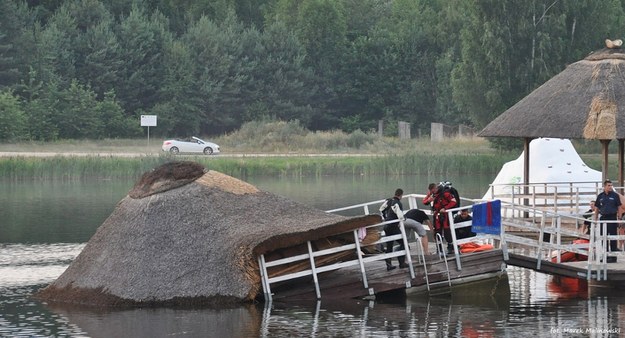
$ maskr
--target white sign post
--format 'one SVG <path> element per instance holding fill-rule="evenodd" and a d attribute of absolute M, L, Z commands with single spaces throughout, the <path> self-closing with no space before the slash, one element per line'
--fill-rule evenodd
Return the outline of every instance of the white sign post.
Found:
<path fill-rule="evenodd" d="M 150 126 L 157 126 L 157 116 L 155 115 L 141 115 L 141 126 L 147 126 L 147 145 L 149 149 L 149 135 Z"/>

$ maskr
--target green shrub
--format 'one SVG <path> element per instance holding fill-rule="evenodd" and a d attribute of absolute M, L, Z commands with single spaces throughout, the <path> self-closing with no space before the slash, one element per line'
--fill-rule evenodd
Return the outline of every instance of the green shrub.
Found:
<path fill-rule="evenodd" d="M 0 92 L 0 140 L 14 141 L 19 140 L 28 139 L 28 136 L 26 132 L 27 128 L 27 117 L 23 111 L 19 100 L 17 97 L 13 96 L 11 92 Z"/>

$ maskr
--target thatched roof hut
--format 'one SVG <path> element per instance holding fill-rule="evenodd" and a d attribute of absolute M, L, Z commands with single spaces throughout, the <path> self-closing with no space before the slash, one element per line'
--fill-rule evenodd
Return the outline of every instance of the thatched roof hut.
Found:
<path fill-rule="evenodd" d="M 106 221 L 101 225 L 80 254 L 57 280 L 38 293 L 38 297 L 45 300 L 100 305 L 210 304 L 251 300 L 257 296 L 261 286 L 256 257 L 267 252 L 288 247 L 379 222 L 379 216 L 368 216 L 352 218 L 330 214 L 276 195 L 262 191 L 247 183 L 215 171 L 207 171 L 201 165 L 190 162 L 176 162 L 166 164 L 144 175 L 126 197 L 121 200 Z"/>
<path fill-rule="evenodd" d="M 572 64 L 497 117 L 480 132 L 478 136 L 493 137 L 513 137 L 524 138 L 526 142 L 526 156 L 529 156 L 529 141 L 533 138 L 544 137 L 590 139 L 600 140 L 604 145 L 604 179 L 607 175 L 607 146 L 611 139 L 619 139 L 620 152 L 619 164 L 623 161 L 622 155 L 623 143 L 625 139 L 625 75 L 625 53 L 620 49 L 610 49 L 606 48 L 593 53 L 584 59 Z M 621 183 L 623 178 L 621 169 Z"/>

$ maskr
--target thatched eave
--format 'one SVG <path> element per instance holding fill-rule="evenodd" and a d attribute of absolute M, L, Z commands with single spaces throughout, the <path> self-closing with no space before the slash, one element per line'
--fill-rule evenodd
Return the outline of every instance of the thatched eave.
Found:
<path fill-rule="evenodd" d="M 320 226 L 320 227 L 302 232 L 284 234 L 273 236 L 258 244 L 254 249 L 254 254 L 259 255 L 279 249 L 285 248 L 312 241 L 357 229 L 364 226 L 380 223 L 381 219 L 379 215 L 367 215 L 365 216 L 354 217 Z"/>
<path fill-rule="evenodd" d="M 534 138 L 543 137 L 608 140 L 625 138 L 625 75 L 625 55 L 621 50 L 605 49 L 592 54 L 585 59 L 572 64 L 504 112 L 485 127 L 478 135 L 484 137 L 503 137 Z"/>

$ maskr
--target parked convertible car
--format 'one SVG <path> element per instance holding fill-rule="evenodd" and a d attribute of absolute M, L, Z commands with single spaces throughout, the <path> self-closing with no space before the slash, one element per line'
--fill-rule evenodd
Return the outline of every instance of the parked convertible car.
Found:
<path fill-rule="evenodd" d="M 174 154 L 181 153 L 202 153 L 207 155 L 216 154 L 220 153 L 220 147 L 216 144 L 211 142 L 205 141 L 193 136 L 194 137 L 182 139 L 165 140 L 163 143 L 162 148 L 163 151 L 167 151 Z"/>

